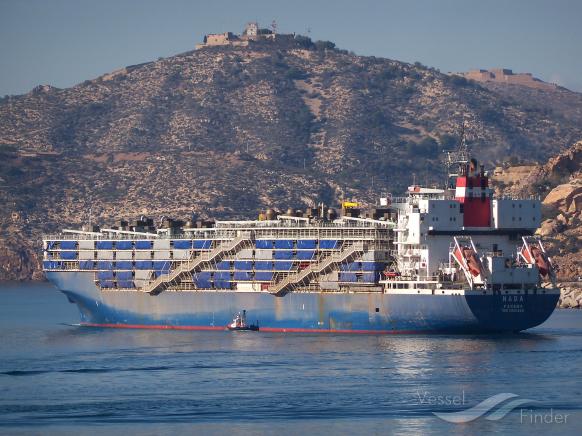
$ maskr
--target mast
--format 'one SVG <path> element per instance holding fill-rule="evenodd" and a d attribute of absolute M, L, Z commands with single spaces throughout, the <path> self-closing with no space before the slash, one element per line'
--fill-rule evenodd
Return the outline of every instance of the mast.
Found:
<path fill-rule="evenodd" d="M 445 164 L 447 171 L 446 189 L 454 189 L 457 177 L 467 175 L 467 168 L 469 161 L 469 153 L 465 135 L 465 122 L 463 121 L 460 128 L 458 146 L 456 150 L 450 151 L 446 151 Z"/>

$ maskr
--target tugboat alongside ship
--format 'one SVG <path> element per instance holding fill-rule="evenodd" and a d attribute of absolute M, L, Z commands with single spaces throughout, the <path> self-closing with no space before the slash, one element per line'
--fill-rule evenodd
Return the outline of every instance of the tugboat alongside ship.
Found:
<path fill-rule="evenodd" d="M 240 311 L 237 315 L 236 315 L 232 322 L 227 326 L 227 330 L 234 331 L 259 331 L 259 325 L 258 321 L 254 324 L 247 324 L 246 319 L 246 310 L 242 310 L 242 315 Z"/>
<path fill-rule="evenodd" d="M 365 213 L 356 203 L 343 202 L 340 216 L 322 206 L 299 214 L 292 209 L 284 215 L 270 210 L 257 220 L 221 221 L 194 224 L 168 221 L 164 228 L 154 229 L 152 220 L 142 219 L 130 226 L 126 221 L 116 228 L 65 230 L 59 235 L 45 235 L 43 268 L 48 279 L 79 307 L 82 325 L 104 327 L 221 330 L 259 330 L 258 324 L 246 324 L 247 312 L 261 321 L 261 331 L 369 333 L 447 332 L 454 333 L 518 332 L 541 324 L 552 314 L 560 294 L 556 286 L 552 264 L 539 237 L 533 236 L 541 221 L 540 201 L 532 198 L 494 198 L 487 174 L 463 147 L 448 154 L 449 179 L 443 190 L 412 185 L 404 198 L 382 197 L 377 207 Z"/>

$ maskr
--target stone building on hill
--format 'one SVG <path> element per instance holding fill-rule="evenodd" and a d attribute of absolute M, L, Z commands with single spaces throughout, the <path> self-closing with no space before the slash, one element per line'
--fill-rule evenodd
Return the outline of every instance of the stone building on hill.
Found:
<path fill-rule="evenodd" d="M 295 35 L 287 34 L 277 34 L 274 29 L 260 28 L 257 22 L 249 22 L 240 36 L 231 32 L 226 32 L 218 34 L 206 34 L 202 43 L 196 45 L 196 49 L 201 49 L 206 47 L 223 46 L 247 46 L 253 41 L 259 41 L 272 40 L 270 41 L 293 39 Z"/>
<path fill-rule="evenodd" d="M 462 73 L 455 73 L 470 80 L 474 80 L 480 82 L 489 82 L 520 85 L 540 89 L 556 89 L 557 85 L 545 82 L 532 76 L 532 73 L 513 73 L 512 69 L 498 68 L 489 70 L 483 69 L 477 69 Z"/>

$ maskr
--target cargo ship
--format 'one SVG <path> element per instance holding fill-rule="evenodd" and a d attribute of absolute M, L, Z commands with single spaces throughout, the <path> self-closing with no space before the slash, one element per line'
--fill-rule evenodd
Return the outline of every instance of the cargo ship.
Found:
<path fill-rule="evenodd" d="M 241 311 L 260 324 L 260 332 L 409 333 L 491 333 L 518 332 L 541 324 L 552 314 L 559 297 L 552 263 L 535 232 L 541 221 L 541 204 L 536 198 L 495 198 L 486 171 L 468 156 L 466 147 L 447 154 L 448 179 L 442 189 L 411 185 L 403 197 L 382 196 L 375 208 L 364 212 L 357 203 L 343 202 L 339 211 L 321 206 L 282 214 L 270 209 L 256 220 L 199 222 L 182 222 L 165 219 L 159 229 L 146 217 L 107 228 L 91 227 L 43 237 L 45 276 L 79 308 L 82 325 L 97 327 L 224 330 Z"/>

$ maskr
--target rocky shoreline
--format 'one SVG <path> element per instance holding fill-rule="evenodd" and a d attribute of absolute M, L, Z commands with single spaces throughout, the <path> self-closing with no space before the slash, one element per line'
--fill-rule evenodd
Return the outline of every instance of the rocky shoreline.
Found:
<path fill-rule="evenodd" d="M 559 284 L 561 291 L 561 295 L 557 307 L 563 309 L 567 309 L 571 308 L 576 309 L 582 309 L 582 283 L 580 284 Z"/>

